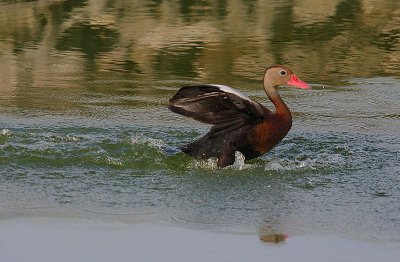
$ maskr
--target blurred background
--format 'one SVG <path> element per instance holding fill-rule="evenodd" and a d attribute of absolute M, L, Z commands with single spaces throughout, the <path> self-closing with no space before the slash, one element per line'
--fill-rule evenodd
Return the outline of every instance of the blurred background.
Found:
<path fill-rule="evenodd" d="M 3 1 L 0 5 L 0 53 L 1 57 L 0 74 L 2 91 L 14 92 L 18 85 L 28 83 L 39 86 L 50 85 L 45 81 L 51 78 L 64 78 L 56 84 L 64 86 L 77 75 L 89 78 L 109 78 L 115 76 L 127 75 L 131 78 L 145 76 L 151 79 L 193 79 L 197 81 L 216 81 L 224 78 L 261 79 L 264 67 L 278 63 L 287 64 L 313 82 L 335 81 L 350 77 L 369 77 L 379 75 L 390 75 L 399 76 L 400 50 L 400 2 L 392 0 L 377 1 L 371 0 L 285 0 L 271 1 L 241 0 L 193 1 L 189 0 L 171 1 L 66 0 L 52 1 L 39 0 L 35 1 Z"/>

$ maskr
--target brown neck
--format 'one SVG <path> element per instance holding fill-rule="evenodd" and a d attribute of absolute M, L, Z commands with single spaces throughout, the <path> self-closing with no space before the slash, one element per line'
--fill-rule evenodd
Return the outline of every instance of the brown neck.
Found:
<path fill-rule="evenodd" d="M 290 125 L 291 125 L 292 121 L 292 117 L 291 113 L 289 109 L 282 99 L 278 92 L 276 87 L 270 86 L 266 86 L 265 89 L 267 95 L 271 101 L 274 105 L 276 109 L 275 114 L 280 117 L 286 122 Z"/>

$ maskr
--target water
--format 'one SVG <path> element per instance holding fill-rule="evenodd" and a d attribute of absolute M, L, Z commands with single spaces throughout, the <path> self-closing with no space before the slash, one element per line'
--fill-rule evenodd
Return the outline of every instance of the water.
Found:
<path fill-rule="evenodd" d="M 400 3 L 396 1 L 332 1 L 323 5 L 316 1 L 167 1 L 7 1 L 0 5 L 0 219 L 23 216 L 61 216 L 107 218 L 130 222 L 147 221 L 235 233 L 270 234 L 327 234 L 383 243 L 400 244 L 400 135 L 400 42 L 399 25 Z M 218 83 L 233 86 L 271 108 L 262 89 L 261 82 L 264 67 L 279 63 L 286 63 L 305 81 L 310 82 L 314 89 L 309 91 L 281 88 L 280 92 L 293 112 L 294 122 L 291 132 L 275 149 L 260 158 L 244 163 L 239 159 L 232 168 L 217 169 L 213 161 L 193 159 L 179 152 L 177 147 L 205 133 L 209 127 L 168 111 L 167 103 L 180 86 L 196 83 Z"/>

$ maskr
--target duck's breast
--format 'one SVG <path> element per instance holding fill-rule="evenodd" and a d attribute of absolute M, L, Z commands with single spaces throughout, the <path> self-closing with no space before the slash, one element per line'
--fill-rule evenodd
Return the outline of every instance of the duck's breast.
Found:
<path fill-rule="evenodd" d="M 261 155 L 269 151 L 276 145 L 286 136 L 289 131 L 291 127 L 291 123 L 287 123 L 282 119 L 276 116 L 275 116 L 266 121 L 262 122 L 254 126 L 253 132 L 249 134 L 254 145 L 254 150 Z"/>

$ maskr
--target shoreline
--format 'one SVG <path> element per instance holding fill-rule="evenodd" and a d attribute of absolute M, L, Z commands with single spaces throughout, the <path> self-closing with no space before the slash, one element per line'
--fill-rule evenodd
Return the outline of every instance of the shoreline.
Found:
<path fill-rule="evenodd" d="M 360 261 L 364 262 L 381 260 L 386 262 L 397 261 L 400 256 L 400 252 L 398 248 L 375 243 L 354 241 L 334 236 L 308 235 L 294 236 L 279 244 L 264 243 L 256 234 L 240 234 L 217 232 L 187 228 L 150 222 L 137 223 L 101 222 L 90 219 L 34 217 L 24 217 L 0 220 L 0 261 L 126 261 L 255 261 Z"/>

